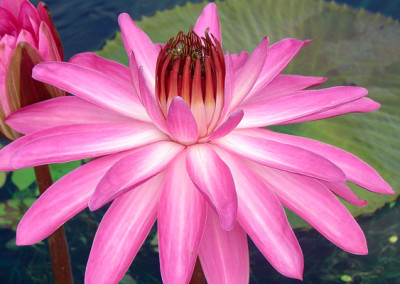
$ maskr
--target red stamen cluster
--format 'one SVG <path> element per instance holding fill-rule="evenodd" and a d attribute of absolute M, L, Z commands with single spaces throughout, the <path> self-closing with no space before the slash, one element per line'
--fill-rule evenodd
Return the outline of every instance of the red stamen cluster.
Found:
<path fill-rule="evenodd" d="M 156 71 L 156 93 L 158 97 L 161 109 L 166 117 L 171 100 L 176 96 L 182 97 L 191 109 L 200 129 L 198 134 L 204 134 L 214 127 L 219 117 L 222 108 L 225 74 L 225 64 L 221 46 L 217 39 L 206 30 L 205 37 L 200 38 L 191 28 L 186 35 L 181 30 L 175 38 L 171 38 L 165 46 L 161 50 L 157 60 Z M 204 127 L 198 124 L 204 124 Z"/>

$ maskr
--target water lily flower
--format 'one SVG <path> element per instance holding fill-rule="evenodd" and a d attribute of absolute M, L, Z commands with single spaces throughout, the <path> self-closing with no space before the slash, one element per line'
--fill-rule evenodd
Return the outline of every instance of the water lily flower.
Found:
<path fill-rule="evenodd" d="M 48 9 L 44 3 L 40 2 L 36 9 L 28 0 L 2 0 L 0 8 L 0 136 L 13 141 L 21 135 L 12 129 L 4 123 L 5 118 L 13 112 L 24 106 L 47 99 L 64 95 L 64 92 L 51 86 L 39 82 L 32 79 L 32 67 L 36 64 L 43 61 L 60 61 L 64 59 L 63 51 L 59 35 L 54 25 Z"/>
<path fill-rule="evenodd" d="M 126 272 L 153 225 L 157 220 L 161 276 L 165 283 L 188 283 L 198 255 L 208 283 L 249 283 L 248 235 L 270 263 L 284 276 L 301 279 L 303 271 L 303 257 L 301 249 L 286 216 L 282 205 L 296 213 L 337 246 L 353 254 L 367 254 L 367 244 L 363 232 L 336 195 L 356 205 L 363 206 L 365 202 L 357 197 L 344 182 L 349 181 L 376 193 L 391 194 L 392 190 L 373 168 L 350 153 L 315 140 L 274 132 L 262 127 L 322 119 L 350 112 L 366 112 L 378 109 L 379 104 L 368 98 L 366 89 L 352 86 L 307 90 L 323 83 L 326 78 L 279 74 L 308 42 L 289 38 L 269 46 L 269 39 L 265 37 L 249 56 L 246 51 L 239 54 L 222 53 L 220 27 L 216 4 L 210 3 L 205 8 L 193 28 L 185 35 L 182 31 L 164 45 L 156 44 L 124 13 L 119 18 L 123 40 L 130 59 L 129 68 L 90 53 L 75 55 L 69 63 L 53 62 L 41 63 L 34 68 L 33 75 L 35 79 L 55 86 L 75 95 L 57 98 L 31 105 L 10 116 L 6 121 L 10 126 L 27 135 L 10 144 L 0 151 L 0 169 L 5 170 L 91 158 L 95 158 L 62 178 L 44 193 L 27 212 L 17 228 L 17 245 L 30 245 L 42 240 L 70 218 L 88 206 L 92 211 L 113 200 L 99 227 L 92 246 L 85 277 L 86 283 L 117 283 Z"/>

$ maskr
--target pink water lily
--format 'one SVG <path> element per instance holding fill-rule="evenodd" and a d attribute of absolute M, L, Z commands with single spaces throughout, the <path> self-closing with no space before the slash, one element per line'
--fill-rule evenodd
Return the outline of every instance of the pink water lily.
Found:
<path fill-rule="evenodd" d="M 208 283 L 247 283 L 249 279 L 248 235 L 271 264 L 285 276 L 301 279 L 303 271 L 302 251 L 289 224 L 282 205 L 299 215 L 336 245 L 351 253 L 367 254 L 367 245 L 363 232 L 336 195 L 356 205 L 365 206 L 365 201 L 359 199 L 344 182 L 349 181 L 376 193 L 393 194 L 392 190 L 373 168 L 348 152 L 314 140 L 279 133 L 260 127 L 321 119 L 351 112 L 366 112 L 378 109 L 379 104 L 365 97 L 368 90 L 358 87 L 338 87 L 316 90 L 307 90 L 323 83 L 326 78 L 279 74 L 308 42 L 287 38 L 269 47 L 268 38 L 264 38 L 251 54 L 222 54 L 219 20 L 216 5 L 212 3 L 206 6 L 193 28 L 187 34 L 181 33 L 164 45 L 154 44 L 143 31 L 139 29 L 127 14 L 120 15 L 119 21 L 125 46 L 130 58 L 129 68 L 90 53 L 76 55 L 69 63 L 42 63 L 34 68 L 33 78 L 53 85 L 75 95 L 53 99 L 26 107 L 12 115 L 6 121 L 10 126 L 27 135 L 10 144 L 0 151 L 0 170 L 6 170 L 97 157 L 62 178 L 46 191 L 27 212 L 17 228 L 17 245 L 29 245 L 42 240 L 70 218 L 88 206 L 92 211 L 113 200 L 99 227 L 93 243 L 86 271 L 85 283 L 118 283 L 129 267 L 153 225 L 157 219 L 161 273 L 164 283 L 188 283 L 198 255 Z"/>
<path fill-rule="evenodd" d="M 63 96 L 64 92 L 48 85 L 38 82 L 32 79 L 32 67 L 36 64 L 43 61 L 60 61 L 64 59 L 63 51 L 60 39 L 47 7 L 44 3 L 40 2 L 36 9 L 28 0 L 1 0 L 0 13 L 0 136 L 10 140 L 16 140 L 21 134 L 7 126 L 4 122 L 5 118 L 18 109 L 25 106 L 54 97 Z"/>

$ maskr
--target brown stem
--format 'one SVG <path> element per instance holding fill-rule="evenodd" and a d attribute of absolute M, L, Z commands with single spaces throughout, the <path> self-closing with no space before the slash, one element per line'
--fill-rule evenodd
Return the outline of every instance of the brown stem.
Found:
<path fill-rule="evenodd" d="M 48 240 L 53 272 L 53 279 L 55 284 L 73 284 L 73 280 L 69 254 L 67 242 L 63 226 L 62 226 L 47 238 Z M 34 167 L 37 182 L 40 194 L 43 194 L 46 189 L 52 184 L 52 180 L 49 169 L 47 165 L 40 166 Z"/>
<path fill-rule="evenodd" d="M 191 280 L 190 280 L 189 284 L 203 284 L 205 283 L 205 279 L 204 272 L 203 272 L 199 258 L 197 258 L 196 262 L 192 276 Z"/>

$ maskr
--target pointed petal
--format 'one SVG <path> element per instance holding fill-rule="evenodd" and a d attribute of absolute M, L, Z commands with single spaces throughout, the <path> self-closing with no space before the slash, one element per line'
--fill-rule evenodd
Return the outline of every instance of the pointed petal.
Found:
<path fill-rule="evenodd" d="M 249 104 L 265 100 L 277 99 L 277 98 L 295 93 L 299 91 L 318 86 L 323 83 L 328 79 L 325 77 L 315 77 L 294 75 L 280 74 L 270 83 L 264 88 L 253 94 L 250 98 L 245 101 L 246 104 Z"/>
<path fill-rule="evenodd" d="M 92 210 L 96 210 L 114 198 L 136 186 L 162 171 L 184 148 L 184 147 L 176 143 L 167 141 L 161 141 L 141 148 L 131 154 L 126 156 L 113 165 L 111 168 L 100 181 L 89 203 L 89 208 Z"/>
<path fill-rule="evenodd" d="M 117 113 L 97 106 L 78 97 L 69 96 L 52 99 L 37 103 L 26 107 L 15 112 L 7 118 L 6 123 L 16 130 L 22 133 L 27 134 L 58 126 L 74 124 L 105 123 L 109 123 L 132 122 L 132 118 L 120 115 Z"/>
<path fill-rule="evenodd" d="M 21 5 L 27 0 L 2 0 L 1 3 L 1 7 L 7 10 L 12 13 L 13 17 L 14 16 L 17 20 Z"/>
<path fill-rule="evenodd" d="M 132 90 L 132 82 L 131 82 L 129 69 L 125 66 L 119 63 L 99 56 L 95 54 L 90 52 L 85 53 L 81 53 L 74 56 L 69 60 L 69 64 L 70 63 L 82 66 L 99 72 L 104 74 L 109 77 L 115 81 L 123 87 L 128 90 Z"/>
<path fill-rule="evenodd" d="M 219 122 L 220 123 L 225 120 L 231 110 L 230 106 L 231 106 L 235 92 L 234 94 L 235 82 L 235 73 L 233 61 L 229 51 L 227 51 L 225 57 L 226 72 L 225 77 L 224 95 L 223 102 L 224 106 L 220 117 Z"/>
<path fill-rule="evenodd" d="M 265 185 L 260 178 L 237 158 L 223 150 L 219 149 L 218 153 L 227 164 L 232 171 L 237 191 L 239 203 L 238 222 L 251 238 L 255 244 L 275 269 L 285 276 L 300 279 L 302 279 L 303 265 L 303 256 L 299 245 L 286 217 L 283 207 L 275 196 Z"/>
<path fill-rule="evenodd" d="M 235 284 L 244 284 L 249 283 L 249 252 L 247 242 L 247 236 L 239 224 L 236 222 L 232 230 L 228 231 L 223 230 L 220 226 L 217 214 L 209 206 L 207 213 L 206 223 L 199 250 L 199 256 L 204 273 L 208 283 Z"/>
<path fill-rule="evenodd" d="M 236 110 L 229 116 L 227 120 L 218 127 L 210 136 L 207 140 L 212 140 L 221 138 L 227 135 L 235 129 L 242 119 L 244 114 L 242 110 Z"/>
<path fill-rule="evenodd" d="M 140 248 L 154 223 L 157 215 L 157 207 L 164 175 L 160 174 L 143 184 L 135 190 L 121 196 L 114 201 L 103 218 L 98 229 L 94 239 L 85 273 L 85 283 L 90 284 L 105 283 L 118 283 L 123 277 Z"/>
<path fill-rule="evenodd" d="M 138 66 L 143 66 L 143 72 L 148 86 L 155 86 L 155 77 L 156 63 L 158 55 L 160 51 L 152 42 L 150 38 L 134 23 L 128 14 L 124 13 L 119 15 L 118 21 L 121 29 L 122 36 L 124 43 L 128 56 L 130 55 L 131 51 L 133 51 L 136 57 L 138 62 Z"/>
<path fill-rule="evenodd" d="M 335 244 L 348 252 L 356 254 L 367 254 L 368 251 L 365 236 L 357 223 L 349 212 L 339 200 L 325 187 L 314 179 L 260 166 L 253 163 L 251 167 L 263 180 L 268 187 L 275 192 L 282 204 L 295 213 L 304 219 L 328 239 Z"/>
<path fill-rule="evenodd" d="M 377 110 L 380 106 L 380 104 L 368 98 L 364 97 L 342 105 L 323 111 L 292 120 L 281 123 L 282 124 L 290 124 L 304 122 L 324 119 L 348 113 L 368 112 Z"/>
<path fill-rule="evenodd" d="M 368 190 L 379 193 L 386 194 L 394 194 L 394 192 L 391 188 L 373 168 L 359 158 L 348 152 L 330 145 L 312 139 L 273 132 L 265 129 L 241 130 L 238 133 L 251 136 L 258 137 L 292 145 L 309 150 L 326 158 L 341 168 L 346 175 L 348 181 L 352 182 Z"/>
<path fill-rule="evenodd" d="M 137 119 L 146 121 L 150 120 L 139 100 L 132 92 L 126 89 L 109 77 L 104 74 L 88 68 L 69 63 L 59 62 L 45 62 L 34 67 L 32 76 L 37 80 L 53 85 L 57 87 L 91 102 L 101 107 L 115 111 L 123 115 Z"/>
<path fill-rule="evenodd" d="M 57 163 L 95 157 L 122 151 L 130 149 L 166 139 L 167 138 L 150 124 L 144 123 L 109 123 L 107 124 L 92 124 L 74 125 L 74 127 L 63 126 L 54 131 L 55 128 L 43 131 L 44 135 L 24 145 L 16 151 L 11 160 L 11 164 L 16 168 L 21 168 L 45 164 Z M 48 133 L 52 134 L 46 135 Z"/>
<path fill-rule="evenodd" d="M 61 57 L 57 48 L 56 42 L 54 40 L 49 27 L 48 26 L 45 22 L 41 22 L 40 24 L 38 42 L 38 49 L 40 53 L 46 61 L 62 61 Z"/>
<path fill-rule="evenodd" d="M 264 65 L 256 83 L 248 96 L 249 99 L 253 94 L 256 94 L 260 90 L 264 88 L 277 76 L 282 72 L 291 61 L 299 52 L 301 48 L 310 43 L 312 41 L 301 41 L 296 39 L 288 38 L 280 41 L 271 46 L 269 52 L 267 59 L 265 61 Z"/>
<path fill-rule="evenodd" d="M 162 278 L 164 283 L 182 284 L 189 283 L 196 260 L 199 246 L 205 222 L 206 212 L 206 202 L 202 196 L 193 184 L 187 173 L 185 163 L 186 156 L 183 152 L 168 169 L 160 199 L 158 214 L 159 251 Z"/>
<path fill-rule="evenodd" d="M 230 106 L 229 107 L 230 110 L 239 105 L 244 100 L 251 90 L 257 81 L 266 59 L 267 57 L 269 40 L 266 36 L 262 41 L 255 49 L 252 53 L 250 57 L 246 62 L 242 68 L 235 75 L 235 82 L 234 95 Z"/>
<path fill-rule="evenodd" d="M 342 198 L 348 202 L 353 204 L 357 206 L 366 206 L 367 204 L 366 200 L 362 200 L 344 183 L 332 183 L 323 181 L 319 181 L 320 183 L 326 187 L 335 194 Z"/>
<path fill-rule="evenodd" d="M 230 171 L 226 164 L 224 163 L 210 146 L 206 144 L 197 144 L 187 148 L 187 160 L 186 164 L 189 175 L 193 182 L 218 213 L 220 220 L 221 227 L 225 230 L 231 230 L 235 222 L 237 214 L 237 198 L 235 190 L 235 185 Z"/>
<path fill-rule="evenodd" d="M 235 72 L 237 71 L 244 65 L 248 58 L 248 53 L 247 51 L 243 51 L 238 54 L 231 54 L 232 59 L 233 63 L 234 70 Z M 226 59 L 226 54 L 225 56 L 225 61 Z M 228 54 L 228 51 L 227 52 Z"/>
<path fill-rule="evenodd" d="M 111 166 L 126 153 L 119 153 L 119 154 L 107 156 L 90 162 L 78 168 L 65 176 L 56 182 L 44 192 L 26 213 L 20 222 L 17 229 L 17 245 L 30 245 L 40 241 L 48 236 L 64 223 L 81 211 L 86 208 L 90 197 L 93 193 L 98 182 Z"/>
<path fill-rule="evenodd" d="M 131 77 L 132 81 L 138 90 L 138 93 L 141 99 L 142 104 L 152 121 L 159 129 L 168 134 L 165 118 L 163 115 L 158 103 L 156 101 L 154 93 L 151 92 L 146 84 L 143 74 L 142 69 L 139 70 L 136 61 L 133 51 L 130 56 L 130 69 Z"/>
<path fill-rule="evenodd" d="M 288 96 L 282 97 L 276 100 L 268 101 L 264 103 L 259 102 L 252 104 L 243 105 L 244 117 L 239 126 L 241 128 L 257 127 L 280 124 L 292 120 L 323 111 L 348 103 L 365 96 L 368 92 L 366 89 L 358 87 L 334 87 L 330 88 L 317 90 L 304 91 Z"/>
<path fill-rule="evenodd" d="M 168 113 L 166 123 L 168 131 L 173 138 L 184 144 L 191 144 L 195 142 L 198 138 L 198 130 L 196 122 L 189 108 L 181 97 L 177 96 L 172 100 Z"/>
<path fill-rule="evenodd" d="M 217 7 L 214 3 L 210 3 L 206 5 L 206 6 L 203 10 L 196 23 L 194 27 L 194 31 L 197 35 L 201 37 L 205 35 L 205 32 L 208 27 L 209 29 L 209 34 L 212 34 L 221 44 L 221 34 L 220 23 L 218 15 Z"/>
<path fill-rule="evenodd" d="M 301 174 L 333 182 L 344 182 L 346 177 L 339 167 L 325 158 L 309 150 L 278 142 L 272 140 L 242 135 L 234 132 L 219 140 L 214 141 L 214 143 L 223 147 L 231 152 L 249 159 L 264 165 L 282 170 Z"/>

